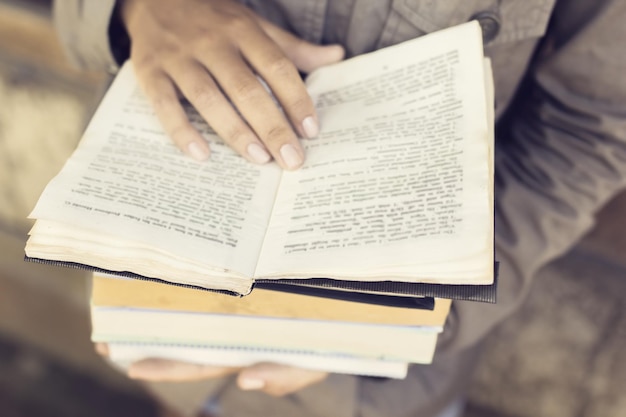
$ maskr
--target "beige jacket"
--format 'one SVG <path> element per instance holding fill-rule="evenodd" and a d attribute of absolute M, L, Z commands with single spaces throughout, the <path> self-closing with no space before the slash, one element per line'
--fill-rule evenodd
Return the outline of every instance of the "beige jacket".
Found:
<path fill-rule="evenodd" d="M 268 19 L 310 41 L 321 43 L 342 43 L 351 56 L 396 43 L 472 19 L 478 19 L 483 29 L 486 54 L 492 58 L 495 79 L 497 127 L 496 166 L 496 254 L 501 263 L 498 304 L 492 305 L 455 301 L 454 311 L 439 348 L 436 363 L 428 370 L 417 366 L 406 381 L 377 381 L 336 376 L 328 384 L 310 389 L 321 395 L 342 398 L 331 415 L 392 416 L 426 415 L 436 408 L 440 391 L 437 384 L 456 367 L 460 352 L 473 345 L 521 304 L 537 270 L 569 249 L 593 225 L 594 213 L 613 195 L 626 187 L 626 2 L 620 0 L 293 0 L 245 0 L 249 6 Z M 108 31 L 114 0 L 58 0 L 55 5 L 55 16 L 59 33 L 74 61 L 82 67 L 115 70 L 118 64 L 112 56 L 122 57 L 127 51 L 110 42 Z M 310 415 L 327 415 L 319 401 L 305 400 L 306 389 L 298 401 L 312 405 Z M 117 26 L 112 25 L 111 35 L 117 42 L 124 37 Z"/>

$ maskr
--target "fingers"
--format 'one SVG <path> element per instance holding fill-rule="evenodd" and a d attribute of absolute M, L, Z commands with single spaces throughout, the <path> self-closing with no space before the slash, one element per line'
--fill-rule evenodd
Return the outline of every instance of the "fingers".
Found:
<path fill-rule="evenodd" d="M 304 152 L 298 141 L 298 136 L 311 138 L 317 136 L 319 128 L 314 106 L 299 75 L 298 68 L 308 72 L 320 66 L 341 60 L 344 50 L 338 46 L 317 46 L 304 41 L 269 23 L 238 2 L 216 0 L 211 2 L 181 2 L 174 5 L 166 1 L 135 0 L 123 3 L 122 15 L 131 39 L 131 55 L 141 86 L 151 102 L 164 129 L 183 152 L 198 160 L 207 160 L 210 152 L 206 142 L 190 123 L 176 97 L 177 88 L 184 94 L 211 126 L 232 148 L 252 162 L 266 163 L 272 156 L 283 169 L 297 169 L 304 162 Z M 260 83 L 258 75 L 267 83 L 280 106 L 276 105 L 272 96 Z"/>
<path fill-rule="evenodd" d="M 235 54 L 228 50 L 208 50 L 202 56 L 202 61 L 210 74 L 218 83 L 222 91 L 226 94 L 241 116 L 281 167 L 285 169 L 295 169 L 300 167 L 304 161 L 304 153 L 293 130 L 281 111 L 250 68 L 241 58 L 239 54 Z"/>
<path fill-rule="evenodd" d="M 162 403 L 158 413 L 158 417 L 182 417 L 182 415 Z M 109 349 L 108 344 L 99 342 L 98 342 L 93 345 L 97 353 L 106 358 L 110 357 L 109 356 Z M 139 365 L 140 368 L 144 367 L 146 365 Z M 140 375 L 142 371 L 141 368 L 139 371 Z"/>
<path fill-rule="evenodd" d="M 221 377 L 238 371 L 240 368 L 232 367 L 222 367 L 203 365 L 163 359 L 151 358 L 132 363 L 128 370 L 128 375 L 130 378 L 158 382 L 175 382 L 190 381 Z"/>
<path fill-rule="evenodd" d="M 281 104 L 284 111 L 292 124 L 301 137 L 308 138 L 315 138 L 319 132 L 318 122 L 314 105 L 301 79 L 296 67 L 277 45 L 259 37 L 247 40 L 241 45 L 242 51 L 246 59 L 270 87 L 274 95 Z"/>
<path fill-rule="evenodd" d="M 241 118 L 227 100 L 205 68 L 196 61 L 178 61 L 170 71 L 172 78 L 177 81 L 178 86 L 184 95 L 221 138 L 235 150 L 251 162 L 262 164 L 268 162 L 271 158 L 264 145 L 250 128 Z"/>
<path fill-rule="evenodd" d="M 244 369 L 240 371 L 237 380 L 239 387 L 244 390 L 261 390 L 266 393 L 275 396 L 281 396 L 289 394 L 321 381 L 326 378 L 328 374 L 326 372 L 309 370 L 284 365 L 269 363 L 259 363 Z"/>
<path fill-rule="evenodd" d="M 299 168 L 304 160 L 304 152 L 290 124 L 260 82 L 240 56 L 229 51 L 220 50 L 218 51 L 207 51 L 203 55 L 203 63 L 218 82 L 221 88 L 282 168 L 291 170 Z M 305 90 L 304 94 L 309 103 L 304 111 L 308 114 L 313 110 L 313 106 Z M 292 119 L 299 120 L 295 123 L 301 123 L 302 115 L 294 116 L 292 111 Z M 294 86 L 290 81 L 284 83 L 287 84 Z M 277 94 L 279 101 L 283 102 Z M 271 83 L 266 77 L 266 82 Z M 297 81 L 302 84 L 301 80 Z"/>
<path fill-rule="evenodd" d="M 104 357 L 108 357 L 109 355 L 109 351 L 108 344 L 99 342 L 97 343 L 95 343 L 94 347 L 96 352 L 100 355 Z"/>
<path fill-rule="evenodd" d="M 150 381 L 172 382 L 189 381 L 220 377 L 239 371 L 242 368 L 234 367 L 224 367 L 204 365 L 157 358 L 149 358 L 131 364 L 127 371 L 129 377 L 135 379 L 140 379 Z M 97 353 L 105 357 L 109 357 L 109 351 L 108 344 L 104 343 L 95 343 L 94 347 Z"/>
<path fill-rule="evenodd" d="M 173 82 L 164 72 L 158 71 L 150 71 L 152 72 L 140 74 L 138 78 L 142 84 L 142 88 L 154 108 L 155 113 L 167 135 L 171 138 L 181 151 L 196 160 L 201 161 L 208 159 L 210 152 L 208 145 L 204 139 L 196 129 L 192 126 L 187 117 L 177 96 Z"/>
<path fill-rule="evenodd" d="M 127 373 L 130 378 L 156 382 L 182 382 L 221 377 L 238 372 L 237 383 L 242 390 L 259 390 L 274 396 L 281 396 L 289 394 L 319 382 L 326 378 L 327 372 L 309 370 L 290 366 L 271 363 L 259 363 L 245 368 L 237 367 L 224 367 L 204 365 L 157 358 L 151 358 L 135 362 L 129 367 Z M 103 343 L 96 343 L 95 348 L 98 353 L 104 356 L 109 356 L 108 344 Z"/>

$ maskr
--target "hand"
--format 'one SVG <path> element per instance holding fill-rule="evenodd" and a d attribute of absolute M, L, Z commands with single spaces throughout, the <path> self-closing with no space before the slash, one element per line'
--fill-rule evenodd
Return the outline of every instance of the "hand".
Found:
<path fill-rule="evenodd" d="M 207 122 L 226 143 L 251 162 L 266 163 L 273 157 L 283 169 L 296 169 L 303 163 L 304 153 L 295 134 L 309 138 L 315 137 L 320 129 L 313 104 L 298 73 L 298 69 L 308 72 L 318 67 L 342 60 L 344 52 L 340 46 L 319 46 L 306 42 L 271 24 L 238 2 L 229 0 L 126 0 L 122 3 L 121 14 L 131 40 L 131 57 L 140 85 L 152 103 L 156 114 L 167 133 L 182 151 L 198 160 L 208 159 L 210 151 L 205 141 L 189 122 L 177 98 L 177 89 L 185 96 Z M 257 78 L 257 74 L 267 83 L 284 111 L 277 106 Z"/>
<path fill-rule="evenodd" d="M 196 364 L 156 358 L 150 358 L 133 363 L 127 371 L 130 378 L 150 381 L 169 382 L 175 382 L 190 381 L 221 377 L 238 372 L 237 380 L 238 386 L 243 390 L 259 390 L 274 396 L 281 396 L 289 394 L 321 381 L 327 377 L 327 372 L 308 370 L 284 365 L 269 363 L 260 363 L 247 367 L 222 367 Z M 95 350 L 103 356 L 108 356 L 108 348 L 106 344 L 98 343 Z"/>

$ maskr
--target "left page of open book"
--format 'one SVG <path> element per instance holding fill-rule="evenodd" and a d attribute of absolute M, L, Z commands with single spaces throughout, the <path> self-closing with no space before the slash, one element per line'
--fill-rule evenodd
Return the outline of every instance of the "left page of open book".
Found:
<path fill-rule="evenodd" d="M 80 263 L 114 271 L 131 271 L 138 274 L 169 281 L 247 293 L 251 285 L 250 277 L 253 273 L 272 207 L 281 171 L 275 164 L 256 166 L 245 161 L 220 140 L 192 109 L 187 112 L 193 124 L 210 143 L 212 153 L 209 161 L 197 162 L 182 154 L 164 133 L 148 101 L 140 91 L 130 61 L 121 69 L 86 130 L 79 146 L 62 170 L 47 186 L 30 217 L 37 220 L 26 248 L 29 257 Z"/>

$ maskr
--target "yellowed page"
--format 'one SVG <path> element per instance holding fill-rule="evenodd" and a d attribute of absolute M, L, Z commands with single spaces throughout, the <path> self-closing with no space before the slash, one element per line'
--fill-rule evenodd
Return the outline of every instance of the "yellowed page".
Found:
<path fill-rule="evenodd" d="M 117 279 L 94 274 L 92 297 L 92 306 L 97 307 L 129 307 L 143 309 L 152 309 L 164 311 L 178 311 L 266 317 L 274 317 L 302 319 L 341 321 L 362 323 L 419 326 L 443 326 L 450 309 L 450 300 L 437 298 L 434 311 L 391 307 L 335 300 L 266 290 L 256 289 L 249 295 L 242 298 L 147 281 Z"/>

